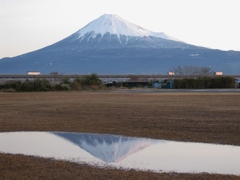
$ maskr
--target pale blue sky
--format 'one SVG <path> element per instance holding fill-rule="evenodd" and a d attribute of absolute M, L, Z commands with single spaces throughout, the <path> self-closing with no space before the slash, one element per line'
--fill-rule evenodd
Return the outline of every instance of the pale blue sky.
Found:
<path fill-rule="evenodd" d="M 188 43 L 192 44 L 216 49 L 229 50 L 236 50 L 240 51 L 240 28 L 239 21 L 240 15 L 239 4 L 240 0 L 100 0 L 15 0 L 0 0 L 0 58 L 5 57 L 11 57 L 39 49 L 46 46 L 54 43 L 68 36 L 83 27 L 91 21 L 106 13 L 111 14 L 115 14 L 130 22 L 134 23 L 154 32 L 164 32 L 169 35 Z"/>

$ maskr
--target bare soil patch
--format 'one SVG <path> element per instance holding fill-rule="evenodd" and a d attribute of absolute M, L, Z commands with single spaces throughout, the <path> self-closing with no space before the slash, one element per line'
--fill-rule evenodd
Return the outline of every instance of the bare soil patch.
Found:
<path fill-rule="evenodd" d="M 0 93 L 0 132 L 15 131 L 59 131 L 80 132 L 99 133 L 116 134 L 130 136 L 145 137 L 171 140 L 225 144 L 240 145 L 240 119 L 239 115 L 240 109 L 240 94 L 236 93 L 144 93 L 90 92 L 50 92 L 42 93 Z M 59 167 L 55 164 L 62 164 L 58 166 L 80 166 L 73 163 L 63 162 L 58 162 L 50 160 L 41 160 L 37 158 L 22 156 L 7 155 L 1 154 L 1 165 L 10 170 L 14 165 L 14 161 L 41 163 L 35 168 L 48 169 L 45 165 L 50 163 L 53 169 Z M 186 175 L 173 173 L 166 177 L 171 179 L 177 176 L 178 179 Z M 93 168 L 91 172 L 95 171 L 99 173 L 103 175 L 106 170 Z M 115 172 L 118 176 L 126 171 L 116 170 L 110 170 Z M 103 179 L 118 179 L 113 175 Z M 9 174 L 19 176 L 18 170 Z M 201 177 L 210 176 L 212 175 L 201 174 Z M 1 172 L 8 173 L 8 170 L 3 171 L 1 166 Z M 63 168 L 63 172 L 68 172 L 67 168 Z M 198 175 L 188 175 L 197 178 Z M 133 171 L 137 174 L 143 172 Z M 229 177 L 240 178 L 235 176 L 226 176 Z M 222 178 L 224 176 L 216 175 Z M 157 174 L 157 178 L 161 175 Z M 91 169 L 93 167 L 86 167 Z"/>

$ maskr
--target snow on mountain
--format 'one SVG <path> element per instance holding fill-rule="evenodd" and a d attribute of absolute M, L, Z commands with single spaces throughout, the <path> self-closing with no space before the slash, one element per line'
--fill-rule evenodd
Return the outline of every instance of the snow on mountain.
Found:
<path fill-rule="evenodd" d="M 69 133 L 55 132 L 54 134 L 63 138 L 71 142 L 80 147 L 91 154 L 97 158 L 102 160 L 103 161 L 108 163 L 113 162 L 118 162 L 125 158 L 126 157 L 147 147 L 157 142 L 154 140 L 143 138 L 139 138 L 127 137 L 112 135 L 97 134 L 75 133 Z"/>
<path fill-rule="evenodd" d="M 91 33 L 91 37 L 94 38 L 99 34 L 102 36 L 107 33 L 109 33 L 115 35 L 117 35 L 119 39 L 121 37 L 119 36 L 123 36 L 144 37 L 151 37 L 149 36 L 162 38 L 164 39 L 178 41 L 177 39 L 170 36 L 162 32 L 158 32 L 160 33 L 150 31 L 139 26 L 129 22 L 116 15 L 110 14 L 104 14 L 87 25 L 78 31 L 77 33 L 79 33 L 79 37 L 77 38 L 81 38 L 90 33 Z"/>

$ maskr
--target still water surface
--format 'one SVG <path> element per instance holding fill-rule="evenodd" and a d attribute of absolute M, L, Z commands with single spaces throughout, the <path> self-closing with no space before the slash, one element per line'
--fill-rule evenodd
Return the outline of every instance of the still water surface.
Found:
<path fill-rule="evenodd" d="M 0 152 L 6 153 L 32 155 L 43 157 L 48 157 L 81 163 L 87 163 L 91 165 L 103 166 L 104 167 L 109 166 L 128 169 L 131 168 L 142 170 L 150 170 L 158 172 L 168 172 L 173 171 L 177 172 L 196 173 L 207 172 L 207 173 L 230 174 L 240 175 L 240 146 L 219 145 L 202 143 L 191 143 L 160 140 L 119 136 L 113 135 L 97 134 L 79 133 L 57 132 L 9 132 L 7 133 L 0 133 Z"/>

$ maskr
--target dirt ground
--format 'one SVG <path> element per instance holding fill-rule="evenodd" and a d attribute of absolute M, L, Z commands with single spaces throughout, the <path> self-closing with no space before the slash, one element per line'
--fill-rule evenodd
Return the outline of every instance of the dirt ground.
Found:
<path fill-rule="evenodd" d="M 59 131 L 101 133 L 113 134 L 181 141 L 202 142 L 223 144 L 240 145 L 240 93 L 150 93 L 145 93 L 117 92 L 111 91 L 109 92 L 51 92 L 29 93 L 0 93 L 0 132 L 15 131 Z M 16 179 L 29 177 L 39 179 L 61 179 L 60 177 L 73 177 L 73 179 L 136 179 L 133 177 L 142 177 L 142 179 L 196 179 L 240 179 L 240 176 L 230 176 L 207 174 L 187 174 L 167 173 L 160 174 L 148 172 L 128 171 L 112 169 L 100 169 L 72 163 L 19 155 L 14 155 L 0 154 L 0 179 Z M 59 174 L 59 177 L 55 177 L 54 173 Z M 26 169 L 35 169 L 30 172 Z"/>

